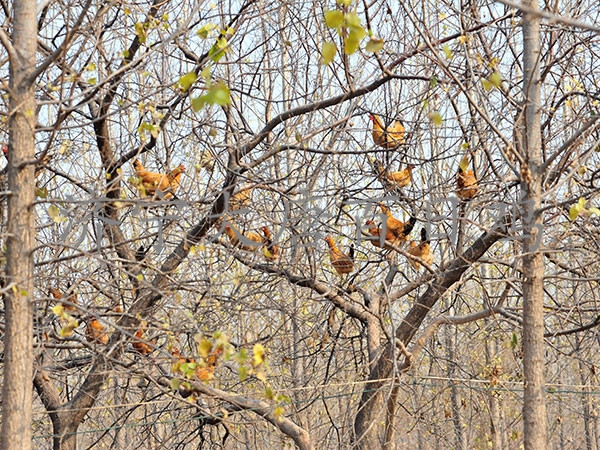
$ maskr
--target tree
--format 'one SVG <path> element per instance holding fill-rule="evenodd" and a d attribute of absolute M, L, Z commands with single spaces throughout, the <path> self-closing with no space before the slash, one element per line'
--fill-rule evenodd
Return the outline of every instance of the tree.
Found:
<path fill-rule="evenodd" d="M 40 164 L 36 180 L 34 356 L 34 441 L 37 446 L 67 449 L 100 445 L 178 448 L 195 445 L 316 448 L 432 448 L 531 445 L 532 435 L 521 391 L 530 369 L 545 340 L 547 383 L 593 386 L 597 315 L 595 306 L 597 199 L 597 135 L 594 74 L 597 70 L 592 2 L 563 11 L 543 10 L 539 30 L 539 58 L 520 39 L 529 16 L 496 3 L 423 3 L 419 9 L 408 3 L 265 4 L 250 0 L 238 5 L 164 2 L 43 5 L 38 22 L 36 157 Z M 583 430 L 577 416 L 559 412 L 560 401 L 586 418 L 588 442 L 593 442 L 592 405 L 579 398 L 552 396 L 541 378 L 534 395 L 548 394 L 548 426 L 562 431 L 548 434 L 548 446 Z M 387 126 L 401 119 L 406 130 L 393 149 L 373 140 L 369 114 L 380 116 Z M 392 244 L 374 241 L 389 221 L 381 204 L 404 223 L 416 217 L 415 229 Z M 135 160 L 169 180 L 168 171 L 185 164 L 178 186 L 161 192 L 143 176 Z M 347 254 L 354 245 L 354 272 L 340 276 L 332 265 L 325 235 Z M 416 265 L 410 249 L 419 248 L 422 227 L 427 232 L 434 263 Z M 459 166 L 477 178 L 478 190 L 471 199 L 456 187 Z M 411 184 L 399 188 L 388 173 L 414 165 Z M 538 314 L 524 312 L 537 304 Z"/>

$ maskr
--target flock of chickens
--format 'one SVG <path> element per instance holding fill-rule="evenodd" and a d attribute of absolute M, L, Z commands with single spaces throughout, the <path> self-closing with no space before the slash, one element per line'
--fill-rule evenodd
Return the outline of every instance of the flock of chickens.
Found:
<path fill-rule="evenodd" d="M 167 173 L 148 172 L 137 158 L 133 163 L 136 176 L 129 181 L 138 188 L 142 196 L 165 199 L 174 198 L 186 166 L 182 164 Z M 390 251 L 395 250 L 406 242 L 417 221 L 413 215 L 406 223 L 395 218 L 388 207 L 378 204 L 386 218 L 383 228 L 377 226 L 373 220 L 367 220 L 365 224 L 365 233 L 373 246 Z M 260 248 L 266 260 L 270 262 L 276 262 L 281 254 L 281 248 L 275 244 L 269 228 L 264 225 L 260 230 L 262 234 L 251 232 L 241 232 L 233 225 L 231 217 L 227 217 L 223 230 L 231 245 L 242 250 L 253 252 Z M 387 127 L 378 116 L 371 114 L 370 118 L 372 122 L 372 137 L 375 145 L 385 149 L 395 149 L 405 142 L 405 129 L 400 121 L 395 120 Z M 477 180 L 473 171 L 468 169 L 470 161 L 467 155 L 461 159 L 456 177 L 456 195 L 464 201 L 472 199 L 478 192 Z M 331 235 L 324 238 L 328 246 L 331 265 L 339 275 L 351 274 L 355 269 L 353 243 L 347 252 L 340 250 Z M 173 372 L 182 372 L 181 368 L 199 371 L 196 376 L 204 381 L 211 378 L 218 355 L 213 355 L 201 364 L 183 356 L 175 347 L 171 351 L 176 360 L 173 366 Z M 422 263 L 430 266 L 434 260 L 426 230 L 423 226 L 420 233 L 420 241 L 410 241 L 406 252 L 412 256 L 408 261 L 416 270 L 420 269 Z M 374 161 L 378 174 L 399 188 L 407 187 L 411 182 L 414 166 L 409 164 L 402 170 L 395 172 L 386 171 L 378 162 Z M 86 322 L 85 338 L 92 344 L 106 344 L 108 340 L 105 327 L 97 317 L 92 316 Z M 77 294 L 69 290 L 66 299 L 58 288 L 50 288 L 50 293 L 58 302 L 62 311 L 69 313 L 78 311 Z M 144 327 L 140 327 L 135 334 L 131 345 L 135 351 L 143 355 L 151 353 L 154 349 L 155 340 L 150 342 L 144 338 Z M 236 192 L 230 199 L 230 211 L 237 210 L 250 203 L 251 187 Z M 8 157 L 8 147 L 3 145 L 2 152 Z"/>

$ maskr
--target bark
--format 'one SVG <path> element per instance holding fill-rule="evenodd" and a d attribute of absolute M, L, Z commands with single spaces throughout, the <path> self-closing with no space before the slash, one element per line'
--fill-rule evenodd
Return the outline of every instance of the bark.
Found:
<path fill-rule="evenodd" d="M 522 119 L 517 123 L 523 123 L 522 146 L 526 162 L 521 165 L 521 184 L 523 192 L 523 237 L 524 241 L 523 272 L 523 351 L 525 391 L 523 412 L 524 420 L 524 449 L 529 450 L 545 448 L 547 431 L 545 397 L 544 352 L 544 313 L 543 308 L 544 266 L 543 253 L 538 248 L 541 243 L 543 218 L 541 210 L 543 169 L 541 148 L 540 65 L 540 54 L 539 17 L 532 14 L 525 14 L 523 24 L 524 105 Z M 525 8 L 538 9 L 537 2 L 530 0 L 525 3 Z"/>
<path fill-rule="evenodd" d="M 387 344 L 370 372 L 369 381 L 364 389 L 354 423 L 354 437 L 356 448 L 365 449 L 385 448 L 389 443 L 384 442 L 386 436 L 393 436 L 387 429 L 394 425 L 381 420 L 384 414 L 389 411 L 391 405 L 385 403 L 392 389 L 388 384 L 388 379 L 394 372 L 394 342 Z M 415 304 L 407 314 L 396 330 L 395 339 L 406 347 L 413 338 L 426 317 L 436 303 L 451 286 L 458 281 L 466 270 L 476 261 L 483 256 L 494 243 L 506 236 L 504 222 L 490 231 L 484 233 L 464 252 L 456 258 L 439 274 L 429 283 L 429 287 L 424 294 L 420 296 Z"/>
<path fill-rule="evenodd" d="M 36 118 L 36 104 L 33 89 L 37 42 L 36 0 L 24 0 L 13 3 L 14 14 L 12 46 L 4 35 L 2 40 L 9 54 L 10 62 L 9 162 L 8 171 L 8 187 L 10 192 L 8 204 L 8 224 L 6 244 L 7 250 L 6 283 L 9 288 L 4 298 L 6 327 L 4 342 L 4 377 L 2 391 L 2 422 L 0 448 L 28 450 L 32 445 L 31 423 L 32 419 L 33 335 L 33 276 L 34 216 L 33 206 L 35 189 L 34 174 L 34 138 Z"/>

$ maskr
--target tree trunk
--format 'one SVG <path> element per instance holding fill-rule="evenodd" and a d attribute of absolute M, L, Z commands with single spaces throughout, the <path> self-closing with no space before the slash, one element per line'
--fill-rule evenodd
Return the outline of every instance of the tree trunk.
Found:
<path fill-rule="evenodd" d="M 6 285 L 9 289 L 4 298 L 6 327 L 4 342 L 4 376 L 2 392 L 2 422 L 0 448 L 27 450 L 32 446 L 31 423 L 32 419 L 33 337 L 33 263 L 34 231 L 33 209 L 34 193 L 34 165 L 22 163 L 34 160 L 36 109 L 32 75 L 35 68 L 37 41 L 36 0 L 21 0 L 13 3 L 14 15 L 13 41 L 11 46 L 5 34 L 2 40 L 9 54 L 10 62 L 10 97 L 9 128 L 10 132 L 8 178 L 9 199 L 8 209 Z"/>
<path fill-rule="evenodd" d="M 524 448 L 528 450 L 546 448 L 546 418 L 544 362 L 544 315 L 543 306 L 544 268 L 543 253 L 537 248 L 541 245 L 543 221 L 541 209 L 542 192 L 541 116 L 540 99 L 541 85 L 540 74 L 540 50 L 539 17 L 532 14 L 525 14 L 523 20 L 523 47 L 524 89 L 523 122 L 525 127 L 521 135 L 525 161 L 521 168 L 521 183 L 523 191 L 522 204 L 524 232 L 523 281 L 523 340 L 525 389 L 523 413 L 524 419 Z M 533 10 L 538 8 L 536 1 L 529 0 L 524 3 L 526 8 Z"/>

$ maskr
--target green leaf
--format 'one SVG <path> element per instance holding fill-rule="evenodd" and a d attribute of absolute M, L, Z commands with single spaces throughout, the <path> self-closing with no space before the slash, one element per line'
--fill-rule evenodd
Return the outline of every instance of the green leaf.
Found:
<path fill-rule="evenodd" d="M 336 3 L 340 6 L 348 7 L 352 5 L 353 0 L 336 0 Z"/>
<path fill-rule="evenodd" d="M 44 199 L 48 197 L 48 192 L 47 188 L 41 188 L 37 187 L 35 191 L 35 195 L 40 198 Z"/>
<path fill-rule="evenodd" d="M 362 29 L 364 30 L 361 25 L 360 17 L 355 13 L 347 13 L 345 18 L 346 20 L 346 25 L 351 28 Z M 366 30 L 365 33 L 366 35 Z"/>
<path fill-rule="evenodd" d="M 169 383 L 172 390 L 177 391 L 179 388 L 181 383 L 179 379 L 175 378 L 174 378 L 170 380 L 170 383 Z"/>
<path fill-rule="evenodd" d="M 448 58 L 449 60 L 453 58 L 453 53 L 449 45 L 447 44 L 443 46 L 442 49 L 447 60 Z"/>
<path fill-rule="evenodd" d="M 593 207 L 591 208 L 589 208 L 588 211 L 589 214 L 593 214 L 597 216 L 600 216 L 600 209 Z"/>
<path fill-rule="evenodd" d="M 352 54 L 358 50 L 360 43 L 361 39 L 366 36 L 366 31 L 362 28 L 352 28 L 348 36 L 345 40 L 345 47 L 344 49 L 345 53 L 349 55 Z"/>
<path fill-rule="evenodd" d="M 211 31 L 218 27 L 217 26 L 217 25 L 210 23 L 208 23 L 200 28 L 196 33 L 201 39 L 207 39 Z"/>
<path fill-rule="evenodd" d="M 135 25 L 135 34 L 136 34 L 138 38 L 140 43 L 142 43 L 142 44 L 146 42 L 147 37 L 144 24 L 141 22 L 137 22 Z"/>
<path fill-rule="evenodd" d="M 368 52 L 375 53 L 379 51 L 383 48 L 384 42 L 384 40 L 379 38 L 371 37 L 371 39 L 367 43 L 365 49 Z"/>
<path fill-rule="evenodd" d="M 499 72 L 496 71 L 491 74 L 489 78 L 489 82 L 495 87 L 499 89 L 502 83 L 502 78 Z"/>
<path fill-rule="evenodd" d="M 336 10 L 332 10 L 324 12 L 325 23 L 328 28 L 339 28 L 344 22 L 344 15 L 342 11 Z"/>
<path fill-rule="evenodd" d="M 58 206 L 54 205 L 50 205 L 47 210 L 50 217 L 55 223 L 62 223 L 67 221 L 68 219 L 67 218 L 60 215 L 60 210 Z"/>
<path fill-rule="evenodd" d="M 178 81 L 178 85 L 181 89 L 185 93 L 193 84 L 196 80 L 197 76 L 195 72 L 189 72 L 181 77 Z"/>
<path fill-rule="evenodd" d="M 569 210 L 569 219 L 572 221 L 574 221 L 578 216 L 580 212 L 579 208 L 577 204 L 573 205 L 572 205 Z"/>
<path fill-rule="evenodd" d="M 443 122 L 443 118 L 441 114 L 437 111 L 431 111 L 433 112 L 429 113 L 429 118 L 433 124 L 433 125 L 437 126 L 441 126 Z"/>
<path fill-rule="evenodd" d="M 201 356 L 206 359 L 210 355 L 213 345 L 211 341 L 207 339 L 203 338 L 198 345 L 198 351 Z"/>
<path fill-rule="evenodd" d="M 434 75 L 433 75 L 430 80 L 430 88 L 432 89 L 436 87 L 437 87 L 438 83 L 437 77 Z"/>
<path fill-rule="evenodd" d="M 488 80 L 483 78 L 481 80 L 482 86 L 486 92 L 489 92 L 493 87 L 492 83 Z"/>
<path fill-rule="evenodd" d="M 322 47 L 321 54 L 321 64 L 326 65 L 330 64 L 333 60 L 337 52 L 337 48 L 334 42 L 324 42 Z"/>
<path fill-rule="evenodd" d="M 225 84 L 224 82 L 219 82 L 210 86 L 205 94 L 192 100 L 192 109 L 196 112 L 203 108 L 206 104 L 211 105 L 215 104 L 221 106 L 227 105 L 231 103 L 230 92 L 229 88 Z"/>
<path fill-rule="evenodd" d="M 209 51 L 209 57 L 212 61 L 217 62 L 224 56 L 227 48 L 228 42 L 225 37 L 220 37 L 217 41 L 211 48 Z"/>
<path fill-rule="evenodd" d="M 238 374 L 239 378 L 240 381 L 244 381 L 247 379 L 248 375 L 248 369 L 245 367 L 247 366 L 240 366 L 238 370 Z"/>

